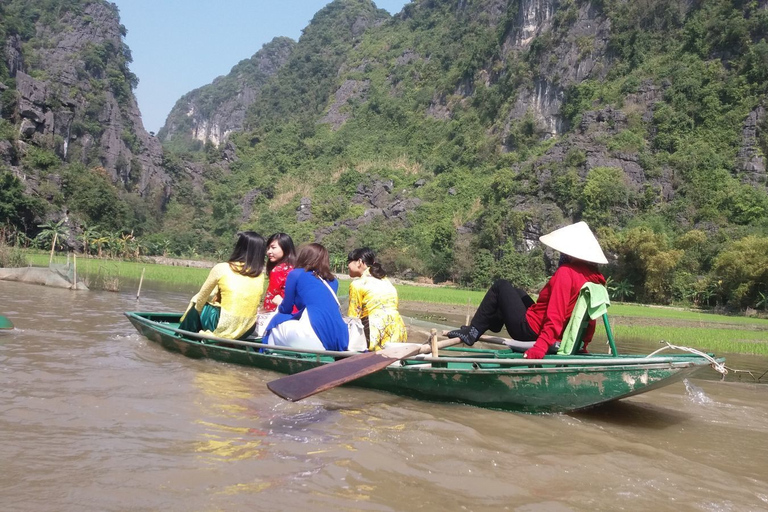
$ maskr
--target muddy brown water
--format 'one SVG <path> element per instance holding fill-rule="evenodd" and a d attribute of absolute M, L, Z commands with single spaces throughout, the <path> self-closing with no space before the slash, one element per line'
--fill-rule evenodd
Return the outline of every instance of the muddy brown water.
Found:
<path fill-rule="evenodd" d="M 298 403 L 288 403 L 271 394 L 265 385 L 276 373 L 203 360 L 194 360 L 167 351 L 138 335 L 122 314 L 126 310 L 176 311 L 184 307 L 191 293 L 144 286 L 139 302 L 132 293 L 76 292 L 0 281 L 1 314 L 10 318 L 18 329 L 0 333 L 0 509 L 12 511 L 170 511 L 338 510 L 508 510 L 531 511 L 607 510 L 676 510 L 729 511 L 768 510 L 768 385 L 735 380 L 722 381 L 710 374 L 582 413 L 535 416 L 411 400 L 379 392 L 350 388 L 336 389 Z M 767 358 L 729 358 L 729 365 L 768 369 Z M 648 352 L 646 347 L 622 344 L 619 349 Z"/>

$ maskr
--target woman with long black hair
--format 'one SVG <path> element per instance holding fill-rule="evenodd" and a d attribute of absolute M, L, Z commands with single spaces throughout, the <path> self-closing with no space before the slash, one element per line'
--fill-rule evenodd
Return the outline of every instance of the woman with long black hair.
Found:
<path fill-rule="evenodd" d="M 233 252 L 227 262 L 217 264 L 211 270 L 200 290 L 190 301 L 190 307 L 182 320 L 180 328 L 187 330 L 199 330 L 224 338 L 237 339 L 245 337 L 253 331 L 264 288 L 264 273 L 266 242 L 262 236 L 252 231 L 239 232 Z"/>
<path fill-rule="evenodd" d="M 265 295 L 262 310 L 265 312 L 271 312 L 275 311 L 284 298 L 286 281 L 288 275 L 294 268 L 296 260 L 296 251 L 291 237 L 285 233 L 280 232 L 271 235 L 267 241 L 267 273 L 269 281 Z"/>

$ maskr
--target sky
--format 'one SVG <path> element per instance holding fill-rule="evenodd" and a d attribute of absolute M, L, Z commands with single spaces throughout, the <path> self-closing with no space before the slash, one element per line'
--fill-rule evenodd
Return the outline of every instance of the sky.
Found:
<path fill-rule="evenodd" d="M 216 77 L 227 74 L 241 60 L 249 58 L 274 37 L 285 36 L 297 40 L 316 12 L 328 4 L 328 0 L 111 0 L 119 7 L 121 23 L 128 29 L 125 41 L 131 50 L 133 61 L 129 68 L 139 79 L 139 85 L 135 91 L 145 129 L 152 132 L 158 132 L 176 101 L 187 92 L 212 82 Z M 375 4 L 393 14 L 398 13 L 409 0 L 374 0 Z"/>

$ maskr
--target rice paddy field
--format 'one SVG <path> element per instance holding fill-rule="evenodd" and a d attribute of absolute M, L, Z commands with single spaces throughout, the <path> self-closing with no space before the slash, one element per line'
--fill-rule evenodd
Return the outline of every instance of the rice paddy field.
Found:
<path fill-rule="evenodd" d="M 657 341 L 666 340 L 677 345 L 693 346 L 718 353 L 768 354 L 768 319 L 717 314 L 703 310 L 619 303 L 615 303 L 610 307 L 609 316 L 616 339 L 629 338 Z M 154 284 L 174 287 L 194 293 L 207 276 L 210 269 L 136 262 L 78 257 L 77 262 L 77 272 L 93 289 L 101 289 L 99 282 L 118 283 L 118 288 L 123 290 L 135 288 L 144 271 L 144 287 Z M 402 304 L 410 309 L 436 313 L 449 313 L 462 316 L 466 313 L 472 314 L 482 299 L 484 292 L 447 287 L 413 285 L 398 283 L 396 287 Z M 27 255 L 30 264 L 37 266 L 48 266 L 49 254 L 29 251 Z M 349 280 L 340 280 L 339 296 L 348 295 Z M 603 327 L 599 321 L 595 340 L 606 339 Z M 67 259 L 59 255 L 54 258 L 54 264 L 67 264 Z"/>

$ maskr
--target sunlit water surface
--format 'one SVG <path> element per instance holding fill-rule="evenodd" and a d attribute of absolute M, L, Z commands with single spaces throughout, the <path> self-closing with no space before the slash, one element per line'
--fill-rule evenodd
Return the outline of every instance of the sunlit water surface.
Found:
<path fill-rule="evenodd" d="M 309 510 L 677 510 L 731 511 L 768 510 L 768 385 L 717 379 L 714 373 L 582 413 L 535 416 L 411 400 L 379 392 L 350 388 L 336 389 L 298 403 L 288 403 L 269 393 L 264 383 L 279 376 L 271 372 L 182 357 L 140 337 L 122 314 L 126 310 L 177 311 L 186 306 L 190 293 L 144 288 L 139 302 L 132 293 L 76 292 L 0 281 L 1 314 L 10 318 L 18 329 L 0 333 L 0 503 L 4 511 L 292 510 L 307 506 Z M 768 367 L 766 358 L 735 358 L 758 369 Z"/>

